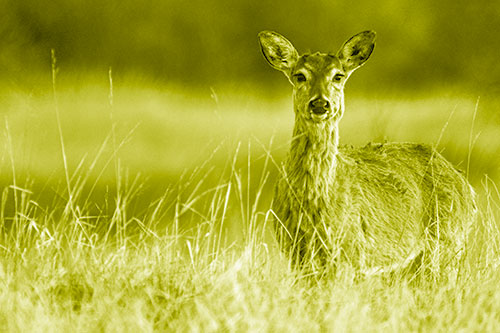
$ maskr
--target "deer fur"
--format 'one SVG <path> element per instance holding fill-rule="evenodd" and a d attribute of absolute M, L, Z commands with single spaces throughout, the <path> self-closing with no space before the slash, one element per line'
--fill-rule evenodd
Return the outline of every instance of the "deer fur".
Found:
<path fill-rule="evenodd" d="M 258 35 L 263 54 L 272 67 L 283 72 L 292 84 L 295 118 L 295 124 L 289 154 L 276 187 L 273 203 L 278 238 L 283 248 L 296 263 L 312 264 L 314 271 L 346 263 L 364 272 L 383 272 L 412 267 L 416 269 L 423 267 L 438 271 L 445 267 L 456 267 L 465 246 L 468 233 L 476 212 L 475 193 L 463 174 L 448 162 L 442 155 L 429 145 L 410 143 L 380 143 L 358 148 L 339 145 L 339 122 L 344 113 L 344 85 L 349 76 L 369 58 L 375 46 L 375 32 L 366 31 L 351 37 L 336 54 L 315 53 L 300 56 L 288 39 L 274 32 L 264 31 Z"/>

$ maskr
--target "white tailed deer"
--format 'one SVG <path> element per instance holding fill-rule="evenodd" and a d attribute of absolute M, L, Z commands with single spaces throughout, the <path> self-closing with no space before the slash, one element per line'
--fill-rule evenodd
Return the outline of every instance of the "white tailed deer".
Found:
<path fill-rule="evenodd" d="M 466 242 L 467 235 L 476 213 L 475 193 L 464 176 L 433 148 L 425 144 L 402 143 L 369 144 L 360 148 L 339 146 L 339 122 L 344 113 L 344 86 L 351 74 L 368 60 L 375 46 L 375 31 L 364 31 L 347 40 L 336 54 L 317 53 L 300 55 L 288 40 L 276 32 L 264 31 L 258 35 L 263 54 L 272 67 L 283 72 L 293 86 L 293 99 L 295 122 L 290 152 L 277 185 L 273 203 L 278 237 L 284 249 L 296 263 L 313 265 L 313 269 L 336 267 L 340 261 L 366 273 L 389 272 L 406 269 L 438 272 L 446 268 L 456 268 Z"/>

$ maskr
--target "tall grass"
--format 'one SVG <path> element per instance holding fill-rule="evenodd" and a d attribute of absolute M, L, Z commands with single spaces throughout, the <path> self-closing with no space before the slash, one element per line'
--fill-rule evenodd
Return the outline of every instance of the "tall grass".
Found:
<path fill-rule="evenodd" d="M 246 140 L 235 139 L 228 150 L 223 144 L 218 150 L 212 149 L 201 165 L 192 168 L 170 183 L 136 174 L 123 157 L 123 150 L 135 135 L 143 135 L 139 129 L 131 135 L 121 129 L 118 93 L 111 89 L 106 95 L 113 96 L 107 108 L 112 108 L 113 118 L 100 144 L 77 161 L 71 147 L 73 131 L 66 129 L 65 113 L 69 104 L 60 100 L 65 95 L 57 90 L 62 134 L 57 157 L 51 156 L 52 163 L 60 164 L 59 171 L 49 182 L 25 165 L 19 151 L 21 139 L 15 115 L 10 115 L 5 124 L 3 169 L 3 186 L 0 203 L 0 330 L 14 332 L 41 331 L 308 331 L 495 331 L 500 325 L 500 294 L 498 290 L 500 239 L 498 224 L 500 196 L 494 181 L 486 176 L 478 187 L 482 199 L 480 217 L 471 235 L 457 282 L 424 280 L 415 283 L 399 277 L 373 276 L 361 277 L 354 271 L 346 269 L 320 281 L 307 277 L 299 270 L 293 269 L 275 241 L 271 225 L 270 198 L 283 144 L 256 139 Z M 160 190 L 153 195 L 145 195 L 152 184 Z M 471 154 L 471 175 L 477 159 Z M 150 167 L 142 160 L 144 171 Z M 53 103 L 51 107 L 53 121 L 55 117 Z"/>
<path fill-rule="evenodd" d="M 41 207 L 32 199 L 33 194 L 29 189 L 11 186 L 4 189 L 2 196 L 1 260 L 0 323 L 3 331 L 97 331 L 162 330 L 185 331 L 360 331 L 455 330 L 494 331 L 499 323 L 500 293 L 497 288 L 500 233 L 495 222 L 498 212 L 498 191 L 490 180 L 485 180 L 486 205 L 471 237 L 462 271 L 456 283 L 425 281 L 414 284 L 403 278 L 377 276 L 360 278 L 356 272 L 345 270 L 318 283 L 292 269 L 263 227 L 267 220 L 267 211 L 255 210 L 261 190 L 261 180 L 248 184 L 248 177 L 262 177 L 247 170 L 237 170 L 233 161 L 217 188 L 204 189 L 201 180 L 194 185 L 201 188 L 183 196 L 175 189 L 161 197 L 142 213 L 130 214 L 129 209 L 141 181 L 122 184 L 120 193 L 114 193 L 112 214 L 90 216 L 86 208 L 75 205 L 75 214 L 67 214 L 68 198 L 60 198 L 50 207 Z M 230 223 L 244 230 L 244 238 L 235 244 L 223 229 Z M 11 216 L 4 208 L 14 201 L 18 202 L 16 210 Z M 197 226 L 183 231 L 182 224 L 193 224 L 192 219 L 198 220 Z M 197 200 L 203 200 L 205 204 L 195 205 Z M 75 194 L 73 203 L 80 202 Z M 82 193 L 75 188 L 72 193 Z"/>

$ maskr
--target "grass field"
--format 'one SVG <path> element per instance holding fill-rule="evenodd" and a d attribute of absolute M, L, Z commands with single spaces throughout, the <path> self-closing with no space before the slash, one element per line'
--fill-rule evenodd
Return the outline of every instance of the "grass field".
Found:
<path fill-rule="evenodd" d="M 346 114 L 341 124 L 341 142 L 360 146 L 372 141 L 415 141 L 433 144 L 466 173 L 480 195 L 481 215 L 470 237 L 466 257 L 456 281 L 423 280 L 413 284 L 404 279 L 375 276 L 361 278 L 347 269 L 320 281 L 304 277 L 293 269 L 279 250 L 268 225 L 270 203 L 278 166 L 286 155 L 293 125 L 291 99 L 284 90 L 279 97 L 246 87 L 208 87 L 195 92 L 176 87 L 164 87 L 135 78 L 115 80 L 112 90 L 105 74 L 102 78 L 88 77 L 60 77 L 54 93 L 49 79 L 31 87 L 3 84 L 0 89 L 2 120 L 0 182 L 2 189 L 0 208 L 0 330 L 9 332 L 54 331 L 202 331 L 284 331 L 463 331 L 496 332 L 500 326 L 500 270 L 499 193 L 494 182 L 499 178 L 500 123 L 495 100 L 442 91 L 414 96 L 392 94 L 367 96 L 346 96 Z"/>

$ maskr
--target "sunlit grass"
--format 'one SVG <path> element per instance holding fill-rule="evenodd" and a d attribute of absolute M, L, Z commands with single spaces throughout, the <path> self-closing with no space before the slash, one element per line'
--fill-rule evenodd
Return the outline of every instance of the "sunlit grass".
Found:
<path fill-rule="evenodd" d="M 309 331 L 495 331 L 500 323 L 500 293 L 497 286 L 500 233 L 497 226 L 500 198 L 494 181 L 498 171 L 496 155 L 500 146 L 494 139 L 496 126 L 480 101 L 470 147 L 470 133 L 476 98 L 426 96 L 416 99 L 347 97 L 347 112 L 341 128 L 342 142 L 359 146 L 373 140 L 416 141 L 438 144 L 446 156 L 465 169 L 471 148 L 470 178 L 481 196 L 481 213 L 456 282 L 420 281 L 413 283 L 401 278 L 363 277 L 346 269 L 343 273 L 317 282 L 292 268 L 279 249 L 271 232 L 269 207 L 278 166 L 287 151 L 293 118 L 288 96 L 269 101 L 254 94 L 214 88 L 195 93 L 120 82 L 114 84 L 112 104 L 107 78 L 98 83 L 62 84 L 56 88 L 69 181 L 65 177 L 53 98 L 48 90 L 7 89 L 1 105 L 4 116 L 1 174 L 2 190 L 0 212 L 0 329 L 8 331 Z"/>

